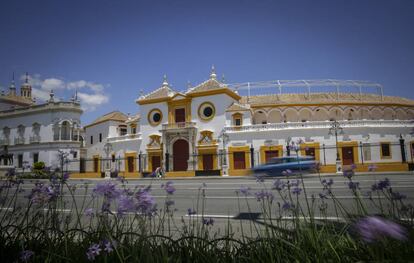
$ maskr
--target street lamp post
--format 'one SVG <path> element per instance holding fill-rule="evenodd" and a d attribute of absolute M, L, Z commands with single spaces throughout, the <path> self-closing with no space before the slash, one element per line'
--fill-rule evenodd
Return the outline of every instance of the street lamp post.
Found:
<path fill-rule="evenodd" d="M 112 144 L 108 142 L 104 144 L 104 151 L 106 155 L 106 163 L 105 174 L 105 178 L 110 178 L 111 172 L 111 170 L 109 160 L 109 153 L 112 152 Z"/>
<path fill-rule="evenodd" d="M 222 159 L 221 164 L 222 172 L 223 176 L 228 176 L 228 166 L 226 160 L 225 146 L 227 141 L 228 141 L 229 137 L 228 135 L 223 132 L 222 132 L 220 136 L 218 137 L 222 142 Z"/>
<path fill-rule="evenodd" d="M 344 133 L 343 129 L 338 121 L 337 122 L 336 120 L 331 122 L 331 126 L 329 129 L 329 135 L 335 135 L 336 149 L 336 172 L 337 174 L 341 174 L 342 172 L 342 164 L 340 158 L 338 144 L 338 133 L 341 135 L 345 134 Z"/>

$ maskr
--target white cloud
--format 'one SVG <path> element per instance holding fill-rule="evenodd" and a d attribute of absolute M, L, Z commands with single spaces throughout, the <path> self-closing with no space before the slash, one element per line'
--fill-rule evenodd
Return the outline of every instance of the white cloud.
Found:
<path fill-rule="evenodd" d="M 65 80 L 58 78 L 49 78 L 43 79 L 38 73 L 33 75 L 29 75 L 29 82 L 32 86 L 33 96 L 37 99 L 41 101 L 47 101 L 50 97 L 50 91 L 53 90 L 55 94 L 55 99 L 59 101 L 58 96 L 63 96 L 67 98 L 72 97 L 76 90 L 82 90 L 82 92 L 78 92 L 78 99 L 80 100 L 82 108 L 86 111 L 93 111 L 99 106 L 103 104 L 108 103 L 110 97 L 104 92 L 105 85 L 93 82 L 82 80 L 66 82 Z M 24 75 L 20 76 L 21 81 L 25 81 L 26 76 Z M 107 87 L 110 85 L 106 85 Z"/>

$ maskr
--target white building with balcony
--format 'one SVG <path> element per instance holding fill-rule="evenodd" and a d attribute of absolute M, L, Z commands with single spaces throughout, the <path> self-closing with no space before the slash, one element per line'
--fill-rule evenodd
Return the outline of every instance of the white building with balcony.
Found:
<path fill-rule="evenodd" d="M 71 161 L 66 163 L 64 169 L 78 169 L 79 164 L 76 160 L 80 159 L 80 150 L 82 146 L 82 131 L 80 119 L 82 112 L 79 102 L 74 99 L 69 102 L 55 101 L 52 92 L 48 102 L 41 104 L 36 104 L 32 98 L 31 93 L 31 88 L 26 77 L 26 82 L 21 86 L 21 96 L 16 94 L 16 89 L 13 82 L 7 94 L 2 93 L 0 97 L 0 149 L 3 155 L 6 151 L 13 156 L 13 163 L 3 160 L 1 165 L 10 165 L 14 166 L 20 170 L 30 166 L 37 162 L 44 162 L 46 166 L 51 167 L 52 169 L 60 167 L 59 151 L 68 153 L 67 159 Z"/>
<path fill-rule="evenodd" d="M 413 161 L 414 100 L 392 96 L 384 96 L 381 85 L 360 81 L 318 80 L 308 81 L 278 81 L 232 84 L 226 84 L 218 80 L 213 68 L 208 80 L 180 92 L 172 89 L 165 77 L 161 87 L 137 99 L 141 118 L 135 123 L 136 131 L 131 133 L 126 115 L 117 121 L 108 119 L 102 127 L 96 124 L 86 128 L 87 136 L 93 133 L 95 143 L 97 134 L 102 133 L 102 144 L 91 144 L 88 148 L 88 157 L 96 159 L 93 171 L 98 171 L 99 158 L 105 155 L 103 148 L 104 143 L 111 143 L 110 153 L 123 161 L 119 171 L 126 171 L 129 176 L 140 176 L 153 172 L 158 167 L 163 167 L 167 172 L 167 176 L 228 175 L 247 175 L 251 167 L 268 162 L 271 158 L 292 155 L 311 155 L 322 164 L 322 172 L 335 172 L 338 166 L 357 165 L 358 171 L 367 171 L 370 164 L 375 164 L 381 171 L 397 171 L 408 170 Z M 341 127 L 336 136 L 331 128 L 334 123 Z"/>

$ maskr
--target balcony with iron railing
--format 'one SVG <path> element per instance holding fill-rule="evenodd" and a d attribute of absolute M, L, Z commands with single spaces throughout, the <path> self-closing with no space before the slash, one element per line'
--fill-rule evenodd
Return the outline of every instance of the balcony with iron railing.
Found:
<path fill-rule="evenodd" d="M 25 144 L 25 138 L 23 137 L 18 137 L 14 138 L 14 144 L 17 145 L 21 144 Z"/>
<path fill-rule="evenodd" d="M 177 123 L 173 123 L 163 124 L 162 126 L 162 130 L 174 130 L 181 129 L 194 128 L 196 127 L 196 123 L 194 122 L 179 122 Z"/>
<path fill-rule="evenodd" d="M 239 126 L 232 126 L 224 127 L 224 131 L 229 133 L 244 132 L 255 132 L 273 130 L 301 129 L 329 129 L 331 126 L 331 121 L 311 121 L 307 122 L 297 122 L 277 123 L 259 124 Z M 375 127 L 414 127 L 414 120 L 350 120 L 348 121 L 338 121 L 343 128 Z"/>
<path fill-rule="evenodd" d="M 110 137 L 107 138 L 107 141 L 112 143 L 113 142 L 127 141 L 132 140 L 136 140 L 141 139 L 141 133 L 137 133 L 135 134 L 127 134 L 118 136 Z"/>
<path fill-rule="evenodd" d="M 30 136 L 30 137 L 29 139 L 30 143 L 40 143 L 41 139 L 42 138 L 38 135 L 33 135 L 35 136 Z"/>

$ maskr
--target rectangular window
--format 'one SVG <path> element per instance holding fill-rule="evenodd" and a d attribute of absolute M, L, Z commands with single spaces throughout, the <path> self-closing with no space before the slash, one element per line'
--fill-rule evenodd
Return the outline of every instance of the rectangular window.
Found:
<path fill-rule="evenodd" d="M 18 168 L 22 168 L 23 166 L 23 154 L 19 154 L 18 157 Z"/>
<path fill-rule="evenodd" d="M 371 161 L 371 147 L 369 143 L 363 143 L 363 157 L 365 161 Z"/>
<path fill-rule="evenodd" d="M 180 109 L 175 109 L 175 123 L 178 123 L 185 122 L 185 108 L 178 108 Z"/>
<path fill-rule="evenodd" d="M 115 154 L 112 154 L 112 162 L 115 162 Z"/>
<path fill-rule="evenodd" d="M 120 128 L 120 136 L 123 136 L 127 134 L 127 128 Z"/>
<path fill-rule="evenodd" d="M 136 127 L 132 127 L 132 134 L 136 134 Z"/>
<path fill-rule="evenodd" d="M 90 136 L 90 143 L 92 146 L 93 142 L 93 136 Z"/>
<path fill-rule="evenodd" d="M 391 154 L 390 143 L 382 143 L 380 144 L 381 156 L 383 158 L 391 158 Z"/>
<path fill-rule="evenodd" d="M 245 152 L 234 152 L 233 155 L 234 165 L 234 169 L 246 169 L 245 156 Z"/>
<path fill-rule="evenodd" d="M 240 118 L 236 118 L 235 121 L 235 126 L 241 126 L 241 119 Z"/>
<path fill-rule="evenodd" d="M 39 160 L 39 153 L 33 153 L 33 163 L 37 163 Z"/>
<path fill-rule="evenodd" d="M 99 133 L 99 142 L 102 142 L 102 133 Z"/>
<path fill-rule="evenodd" d="M 73 151 L 72 154 L 73 158 L 76 159 L 77 157 L 77 151 Z"/>

